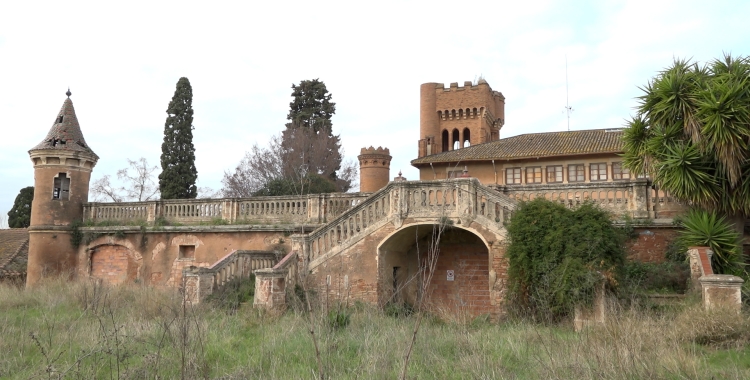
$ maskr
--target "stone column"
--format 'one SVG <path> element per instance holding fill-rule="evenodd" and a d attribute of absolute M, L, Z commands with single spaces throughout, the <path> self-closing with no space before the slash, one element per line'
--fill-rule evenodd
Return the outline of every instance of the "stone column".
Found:
<path fill-rule="evenodd" d="M 254 300 L 253 304 L 254 308 L 262 308 L 268 311 L 279 313 L 283 312 L 286 308 L 285 299 L 285 294 L 287 269 L 275 269 L 269 268 L 267 269 L 261 269 L 254 271 L 256 277 Z"/>
<path fill-rule="evenodd" d="M 699 279 L 701 287 L 704 308 L 708 310 L 716 308 L 733 310 L 740 314 L 741 308 L 741 288 L 744 280 L 739 277 L 731 275 L 719 275 L 714 274 L 703 276 Z"/>

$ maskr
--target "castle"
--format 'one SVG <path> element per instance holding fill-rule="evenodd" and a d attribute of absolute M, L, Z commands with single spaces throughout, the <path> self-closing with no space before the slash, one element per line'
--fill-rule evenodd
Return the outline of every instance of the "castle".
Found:
<path fill-rule="evenodd" d="M 411 163 L 419 169 L 419 180 L 408 181 L 400 175 L 390 181 L 390 151 L 386 148 L 362 148 L 360 156 L 360 193 L 220 199 L 169 200 L 117 203 L 89 203 L 88 198 L 90 176 L 99 158 L 85 141 L 69 94 L 45 139 L 29 151 L 35 174 L 35 190 L 28 245 L 27 286 L 32 286 L 48 275 L 62 275 L 78 278 L 95 278 L 110 284 L 137 283 L 183 289 L 187 298 L 196 302 L 233 278 L 255 273 L 257 284 L 255 304 L 271 307 L 283 303 L 285 288 L 302 280 L 321 295 L 382 305 L 395 301 L 413 302 L 420 290 L 419 275 L 437 227 L 440 231 L 439 254 L 430 286 L 432 308 L 449 313 L 500 315 L 507 269 L 505 258 L 506 234 L 504 224 L 519 201 L 542 197 L 573 207 L 588 199 L 619 216 L 650 219 L 648 227 L 637 228 L 638 236 L 628 247 L 633 258 L 658 261 L 675 233 L 670 218 L 684 207 L 653 187 L 648 178 L 636 178 L 623 167 L 618 154 L 622 152 L 621 129 L 612 129 L 526 134 L 502 139 L 505 97 L 483 80 L 462 86 L 428 83 L 421 85 L 420 128 L 417 156 Z"/>

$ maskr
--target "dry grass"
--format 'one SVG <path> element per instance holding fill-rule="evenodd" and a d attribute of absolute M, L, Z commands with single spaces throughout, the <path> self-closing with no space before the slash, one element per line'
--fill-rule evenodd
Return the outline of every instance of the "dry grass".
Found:
<path fill-rule="evenodd" d="M 315 378 L 318 365 L 308 331 L 309 319 L 293 311 L 274 318 L 245 307 L 232 315 L 205 305 L 183 309 L 179 297 L 170 291 L 138 286 L 111 288 L 90 284 L 52 281 L 28 291 L 0 285 L 0 378 L 218 378 L 233 379 L 256 378 Z M 705 312 L 695 304 L 676 311 L 657 314 L 636 310 L 614 310 L 606 324 L 575 334 L 569 326 L 541 326 L 517 320 L 492 325 L 481 319 L 463 322 L 446 322 L 426 316 L 413 351 L 408 374 L 409 378 L 477 378 L 481 379 L 552 378 L 598 379 L 651 378 L 750 378 L 750 351 L 746 347 L 750 333 L 749 317 L 723 311 Z M 351 323 L 346 327 L 332 330 L 323 311 L 314 314 L 324 371 L 331 378 L 398 378 L 416 317 L 389 317 L 367 306 L 357 305 L 351 308 Z"/>

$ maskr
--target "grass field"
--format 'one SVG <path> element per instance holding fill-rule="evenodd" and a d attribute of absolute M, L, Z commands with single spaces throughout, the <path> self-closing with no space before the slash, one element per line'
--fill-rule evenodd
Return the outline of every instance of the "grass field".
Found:
<path fill-rule="evenodd" d="M 393 317 L 368 306 L 356 305 L 344 310 L 350 318 L 347 326 L 333 328 L 324 309 L 309 315 L 291 310 L 281 316 L 267 316 L 243 305 L 235 314 L 206 305 L 184 307 L 176 293 L 142 286 L 110 288 L 90 284 L 51 281 L 29 291 L 0 284 L 0 378 L 136 379 L 141 378 L 312 379 L 318 376 L 318 363 L 309 329 L 313 325 L 318 341 L 323 371 L 327 378 L 398 379 L 417 317 Z M 425 316 L 410 362 L 408 377 L 422 379 L 504 379 L 566 378 L 575 379 L 666 378 L 671 379 L 750 378 L 750 322 L 747 316 L 721 312 L 707 313 L 693 303 L 680 310 L 656 313 L 633 309 L 614 311 L 606 325 L 575 334 L 569 325 L 548 326 L 513 320 L 493 325 L 482 319 L 463 322 L 447 322 Z"/>

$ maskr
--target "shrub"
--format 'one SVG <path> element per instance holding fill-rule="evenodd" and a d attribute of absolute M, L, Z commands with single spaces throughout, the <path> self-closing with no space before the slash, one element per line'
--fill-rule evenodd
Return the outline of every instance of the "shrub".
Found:
<path fill-rule="evenodd" d="M 747 278 L 745 272 L 738 232 L 722 217 L 713 212 L 697 209 L 693 209 L 681 218 L 679 222 L 684 228 L 680 233 L 678 240 L 683 248 L 694 246 L 706 246 L 711 248 L 714 253 L 712 260 L 712 265 L 715 272 L 719 274 L 731 274 Z"/>
<path fill-rule="evenodd" d="M 631 261 L 625 264 L 622 279 L 620 282 L 620 289 L 627 293 L 634 295 L 640 293 L 684 293 L 687 291 L 690 274 L 690 269 L 688 264 L 684 260 L 681 262 L 668 261 L 663 263 L 644 263 L 636 261 Z"/>
<path fill-rule="evenodd" d="M 509 310 L 534 319 L 554 322 L 570 314 L 576 304 L 590 305 L 593 300 L 595 287 L 604 279 L 611 289 L 618 285 L 618 277 L 624 263 L 624 233 L 612 225 L 610 215 L 590 203 L 585 203 L 574 211 L 544 199 L 536 199 L 529 202 L 521 203 L 508 224 L 508 234 L 510 242 L 507 252 L 509 264 Z"/>
<path fill-rule="evenodd" d="M 329 311 L 327 316 L 328 324 L 331 329 L 336 330 L 342 329 L 348 326 L 350 322 L 351 318 L 351 312 L 346 307 L 342 307 Z"/>
<path fill-rule="evenodd" d="M 242 303 L 248 302 L 253 300 L 255 288 L 255 275 L 251 275 L 247 278 L 234 278 L 225 284 L 224 286 L 217 289 L 210 295 L 206 299 L 206 301 L 211 303 L 218 307 L 233 313 L 240 307 Z"/>

